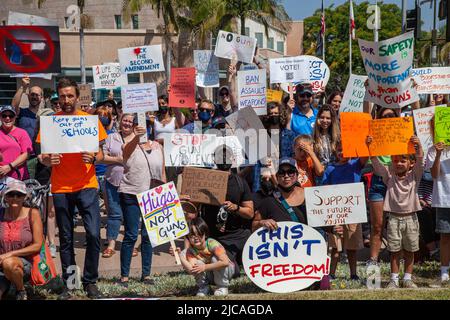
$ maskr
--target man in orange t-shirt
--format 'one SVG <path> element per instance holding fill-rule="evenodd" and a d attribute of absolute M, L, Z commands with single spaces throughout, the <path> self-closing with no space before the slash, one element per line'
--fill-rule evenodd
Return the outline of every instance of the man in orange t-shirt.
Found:
<path fill-rule="evenodd" d="M 41 154 L 43 165 L 52 166 L 51 183 L 51 190 L 55 207 L 57 224 L 59 229 L 60 247 L 60 255 L 64 281 L 67 282 L 69 275 L 67 268 L 71 266 L 76 266 L 74 250 L 73 231 L 74 226 L 73 220 L 76 206 L 84 222 L 87 244 L 82 282 L 85 290 L 89 298 L 97 298 L 101 296 L 96 284 L 98 277 L 98 267 L 100 252 L 100 213 L 98 191 L 98 184 L 95 172 L 94 162 L 103 160 L 102 146 L 107 135 L 99 120 L 98 128 L 99 146 L 98 153 L 87 152 L 63 154 Z M 61 78 L 58 83 L 57 90 L 62 111 L 55 114 L 55 116 L 70 115 L 90 115 L 82 111 L 77 110 L 76 106 L 79 99 L 79 89 L 77 83 L 67 78 Z M 60 298 L 69 298 L 71 290 L 67 286 Z M 40 132 L 37 138 L 37 143 L 40 143 Z"/>

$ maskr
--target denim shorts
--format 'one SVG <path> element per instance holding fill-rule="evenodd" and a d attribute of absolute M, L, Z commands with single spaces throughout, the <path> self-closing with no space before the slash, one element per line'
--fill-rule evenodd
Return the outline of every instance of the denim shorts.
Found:
<path fill-rule="evenodd" d="M 386 190 L 387 190 L 386 186 L 383 182 L 381 177 L 374 174 L 372 177 L 368 195 L 369 195 L 369 201 L 375 202 L 379 202 L 384 200 L 386 194 Z"/>
<path fill-rule="evenodd" d="M 436 233 L 445 234 L 450 234 L 450 208 L 436 208 Z"/>
<path fill-rule="evenodd" d="M 24 282 L 28 281 L 30 279 L 31 275 L 31 270 L 32 266 L 31 262 L 26 259 L 22 257 L 20 257 L 21 260 L 23 264 L 24 278 Z M 10 282 L 6 277 L 1 268 L 0 270 L 0 290 L 4 293 L 9 289 L 10 283 Z"/>

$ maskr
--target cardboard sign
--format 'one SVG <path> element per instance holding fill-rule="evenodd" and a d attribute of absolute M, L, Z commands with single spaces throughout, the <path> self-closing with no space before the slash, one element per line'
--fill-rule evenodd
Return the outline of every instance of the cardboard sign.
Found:
<path fill-rule="evenodd" d="M 433 146 L 433 136 L 431 128 L 431 123 L 435 113 L 435 106 L 426 108 L 413 110 L 414 122 L 415 126 L 416 134 L 420 140 L 424 153 L 427 154 L 428 149 Z"/>
<path fill-rule="evenodd" d="M 411 154 L 415 153 L 414 146 L 409 142 L 414 133 L 413 121 L 412 117 L 404 117 L 400 118 L 392 118 L 372 120 L 370 124 L 369 133 L 373 138 L 373 141 L 370 147 L 371 156 L 394 155 Z"/>
<path fill-rule="evenodd" d="M 450 108 L 446 107 L 435 107 L 435 118 L 434 122 L 435 130 L 435 143 L 442 142 L 449 147 L 450 143 Z"/>
<path fill-rule="evenodd" d="M 140 84 L 125 85 L 121 87 L 121 93 L 124 113 L 138 113 L 150 111 L 156 111 L 159 109 L 158 102 L 157 88 L 155 83 L 144 83 Z"/>
<path fill-rule="evenodd" d="M 240 61 L 246 63 L 252 63 L 254 55 L 257 42 L 257 39 L 250 37 L 220 30 L 217 37 L 217 41 L 214 54 L 215 56 L 227 59 Z"/>
<path fill-rule="evenodd" d="M 428 68 L 412 69 L 412 75 L 417 85 L 417 93 L 422 94 L 450 94 L 450 67 L 434 67 L 432 68 Z"/>
<path fill-rule="evenodd" d="M 9 11 L 8 18 L 8 25 L 24 25 L 28 26 L 32 25 L 41 26 L 58 26 L 58 22 L 55 20 L 53 20 L 38 16 L 26 14 L 12 11 Z"/>
<path fill-rule="evenodd" d="M 349 79 L 347 85 L 341 104 L 340 108 L 340 112 L 363 112 L 363 105 L 365 94 L 365 88 L 364 84 L 368 76 L 361 76 L 352 74 Z"/>
<path fill-rule="evenodd" d="M 308 67 L 309 61 L 303 56 L 299 56 L 297 57 L 280 58 L 274 59 L 270 59 L 270 83 L 278 83 L 301 82 L 305 82 L 309 80 L 309 74 Z"/>
<path fill-rule="evenodd" d="M 148 233 L 152 247 L 155 247 L 182 237 L 188 234 L 189 230 L 176 188 L 173 182 L 165 184 L 137 195 L 138 202 L 141 210 L 146 229 Z"/>
<path fill-rule="evenodd" d="M 214 135 L 177 133 L 172 134 L 168 134 L 164 136 L 164 151 L 165 165 L 168 167 L 186 167 L 190 166 L 199 167 L 206 167 L 211 168 L 215 166 L 213 155 L 208 150 L 208 144 L 210 149 L 214 149 L 216 143 Z"/>
<path fill-rule="evenodd" d="M 386 40 L 378 42 L 374 42 L 358 39 L 364 65 L 369 81 L 367 100 L 379 105 L 389 108 L 400 108 L 419 100 L 416 90 L 412 88 L 411 74 L 414 51 L 414 37 L 413 32 L 408 32 L 399 36 Z"/>
<path fill-rule="evenodd" d="M 238 105 L 240 109 L 250 106 L 252 107 L 258 116 L 267 114 L 266 89 L 266 70 L 262 69 L 263 70 L 259 70 L 237 71 L 238 95 Z"/>
<path fill-rule="evenodd" d="M 267 102 L 275 102 L 282 103 L 283 93 L 282 91 L 273 90 L 271 89 L 267 89 Z"/>
<path fill-rule="evenodd" d="M 206 88 L 211 87 L 219 87 L 219 67 L 218 58 L 214 54 L 212 50 L 194 50 L 194 62 L 195 68 L 197 72 L 196 77 L 196 84 L 197 86 Z"/>
<path fill-rule="evenodd" d="M 61 72 L 61 56 L 60 51 L 59 28 L 56 26 L 0 26 L 0 73 L 55 73 L 57 74 Z"/>
<path fill-rule="evenodd" d="M 256 230 L 249 238 L 244 247 L 242 257 L 244 269 L 247 275 L 257 286 L 266 291 L 277 293 L 286 293 L 293 292 L 307 288 L 316 282 L 321 280 L 323 276 L 329 274 L 330 259 L 327 254 L 327 245 L 325 240 L 320 233 L 313 228 L 303 224 L 292 222 L 276 222 L 279 228 L 274 231 L 263 228 Z"/>
<path fill-rule="evenodd" d="M 92 86 L 89 84 L 80 84 L 78 85 L 80 92 L 80 94 L 78 104 L 79 106 L 86 105 L 90 105 L 92 101 Z"/>
<path fill-rule="evenodd" d="M 340 116 L 341 136 L 343 152 L 344 157 L 364 157 L 368 156 L 368 149 L 366 143 L 366 139 L 369 132 L 369 126 L 372 119 L 370 114 L 366 113 L 352 112 L 341 112 Z"/>
<path fill-rule="evenodd" d="M 47 154 L 58 153 L 62 154 L 67 153 L 94 152 L 98 152 L 99 144 L 99 123 L 98 116 L 85 116 L 41 116 L 40 118 L 41 152 Z"/>
<path fill-rule="evenodd" d="M 161 45 L 153 45 L 151 46 L 147 46 L 127 48 L 118 49 L 118 55 L 122 73 L 129 74 L 151 72 L 160 72 L 165 71 Z"/>
<path fill-rule="evenodd" d="M 308 225 L 312 227 L 318 227 L 350 224 L 363 223 L 367 222 L 365 191 L 363 183 L 352 183 L 350 184 L 344 184 L 305 188 L 305 196 L 307 215 Z"/>
<path fill-rule="evenodd" d="M 128 80 L 127 75 L 122 73 L 119 63 L 107 63 L 109 64 L 97 65 L 92 67 L 93 76 L 95 89 L 114 89 L 128 84 Z"/>
<path fill-rule="evenodd" d="M 170 107 L 177 107 L 186 108 L 184 107 L 195 108 L 195 68 L 171 68 L 170 87 L 169 99 Z"/>
<path fill-rule="evenodd" d="M 195 202 L 220 206 L 225 202 L 226 194 L 227 190 L 229 173 L 217 170 L 195 168 L 191 167 L 186 167 L 183 171 L 183 177 L 182 181 L 181 194 L 185 194 L 190 196 L 190 201 Z"/>

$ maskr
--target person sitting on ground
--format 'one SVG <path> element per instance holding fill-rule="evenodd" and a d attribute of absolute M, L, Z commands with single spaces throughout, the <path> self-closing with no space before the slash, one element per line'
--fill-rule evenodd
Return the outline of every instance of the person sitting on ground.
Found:
<path fill-rule="evenodd" d="M 299 172 L 299 182 L 302 187 L 310 187 L 316 185 L 316 178 L 321 178 L 324 172 L 324 167 L 321 163 L 314 151 L 313 146 L 313 138 L 308 135 L 301 135 L 296 137 L 293 144 L 295 154 L 294 159 L 296 160 L 297 168 Z"/>

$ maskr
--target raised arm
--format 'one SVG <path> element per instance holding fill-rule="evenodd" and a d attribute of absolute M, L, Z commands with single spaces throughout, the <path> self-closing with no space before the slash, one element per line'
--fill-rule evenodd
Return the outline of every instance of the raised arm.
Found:
<path fill-rule="evenodd" d="M 30 83 L 30 79 L 27 75 L 21 79 L 21 85 L 15 94 L 11 103 L 11 105 L 15 108 L 17 115 L 19 112 L 19 108 L 21 99 L 23 94 L 28 92 L 29 87 Z"/>

